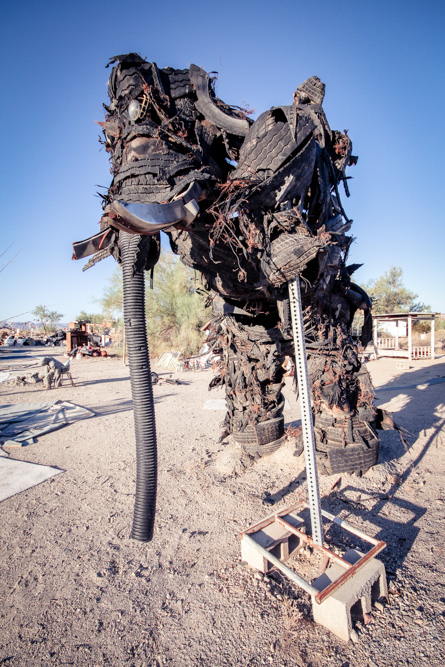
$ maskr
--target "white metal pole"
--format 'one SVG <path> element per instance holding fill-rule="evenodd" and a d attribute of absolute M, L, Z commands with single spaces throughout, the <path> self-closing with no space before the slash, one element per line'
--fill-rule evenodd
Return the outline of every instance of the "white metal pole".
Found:
<path fill-rule="evenodd" d="M 303 438 L 308 486 L 309 503 L 312 531 L 312 540 L 319 545 L 323 545 L 323 531 L 317 468 L 310 389 L 307 364 L 299 277 L 288 282 L 288 286 L 295 354 L 295 371 L 297 375 L 301 413 Z"/>
<path fill-rule="evenodd" d="M 413 351 L 412 350 L 412 317 L 410 313 L 408 316 L 408 359 L 411 360 Z"/>
<path fill-rule="evenodd" d="M 431 342 L 430 340 L 431 348 L 431 358 L 434 359 L 435 357 L 435 315 L 432 316 L 431 327 Z"/>

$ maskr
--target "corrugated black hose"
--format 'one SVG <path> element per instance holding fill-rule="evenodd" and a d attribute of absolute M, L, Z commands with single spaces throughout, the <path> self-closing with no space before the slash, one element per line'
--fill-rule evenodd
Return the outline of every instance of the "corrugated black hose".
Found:
<path fill-rule="evenodd" d="M 157 446 L 153 395 L 145 319 L 145 307 L 144 303 L 145 289 L 144 268 L 137 269 L 136 262 L 141 236 L 121 232 L 119 236 L 123 275 L 124 315 L 126 337 L 130 370 L 131 386 L 133 402 L 136 446 L 136 486 L 134 515 L 131 538 L 141 541 L 150 541 L 153 535 L 156 501 L 157 477 Z"/>

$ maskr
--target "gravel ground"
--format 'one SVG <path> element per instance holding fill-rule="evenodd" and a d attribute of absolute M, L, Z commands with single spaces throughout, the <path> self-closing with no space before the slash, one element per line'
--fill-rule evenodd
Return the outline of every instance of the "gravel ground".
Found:
<path fill-rule="evenodd" d="M 445 376 L 445 357 L 402 364 L 400 360 L 382 359 L 368 364 L 376 389 L 378 404 L 391 411 L 396 422 L 410 433 L 403 442 L 398 432 L 383 431 L 380 463 L 361 478 L 342 474 L 340 483 L 331 491 L 338 476 L 320 478 L 323 506 L 388 544 L 379 557 L 386 565 L 389 587 L 388 602 L 374 609 L 368 625 L 356 624 L 357 641 L 346 644 L 313 621 L 310 597 L 275 571 L 264 577 L 241 562 L 239 532 L 273 512 L 306 496 L 304 457 L 295 458 L 290 446 L 254 463 L 241 456 L 230 441 L 218 444 L 219 427 L 224 411 L 203 409 L 208 400 L 224 398 L 220 391 L 207 392 L 212 371 L 171 373 L 155 368 L 163 381 L 154 387 L 159 451 L 159 490 L 155 539 L 146 545 L 129 539 L 135 480 L 133 421 L 128 368 L 118 358 L 74 360 L 74 387 L 67 383 L 50 393 L 37 385 L 0 384 L 3 404 L 64 399 L 93 410 L 96 416 L 40 437 L 34 445 L 7 450 L 13 458 L 59 467 L 64 473 L 0 503 L 1 546 L 0 603 L 0 665 L 267 665 L 360 666 L 445 664 L 444 622 L 445 602 L 443 554 L 445 492 L 443 488 L 444 461 L 445 383 L 431 381 Z M 287 425 L 298 419 L 298 407 L 288 378 L 285 415 Z M 295 568 L 318 566 L 314 558 L 302 564 L 300 556 L 291 560 Z M 31 356 L 49 354 L 34 348 Z M 182 384 L 165 383 L 172 376 Z"/>

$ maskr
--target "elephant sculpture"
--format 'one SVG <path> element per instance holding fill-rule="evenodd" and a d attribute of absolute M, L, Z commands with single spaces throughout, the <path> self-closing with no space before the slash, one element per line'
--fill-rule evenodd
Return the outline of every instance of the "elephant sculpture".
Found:
<path fill-rule="evenodd" d="M 186 265 L 201 272 L 213 306 L 214 348 L 221 355 L 221 366 L 210 386 L 225 386 L 227 408 L 222 436 L 230 434 L 254 458 L 275 451 L 285 439 L 282 392 L 285 356 L 294 354 L 287 282 L 299 277 L 302 293 L 304 328 L 312 401 L 316 449 L 326 473 L 363 472 L 377 462 L 379 446 L 371 380 L 358 355 L 358 341 L 351 336 L 351 323 L 357 308 L 364 311 L 361 345 L 371 340 L 371 300 L 350 278 L 358 265 L 347 265 L 351 224 L 341 204 L 339 185 L 349 194 L 345 169 L 356 162 L 347 132 L 331 130 L 322 107 L 325 85 L 314 75 L 297 87 L 291 105 L 271 108 L 253 122 L 243 109 L 228 105 L 216 97 L 212 77 L 194 64 L 188 69 L 159 68 L 134 53 L 113 57 L 108 87 L 110 102 L 105 106 L 102 141 L 111 159 L 112 182 L 105 197 L 99 233 L 74 245 L 74 259 L 91 256 L 84 269 L 111 254 L 122 266 L 124 286 L 124 313 L 135 418 L 137 475 L 133 538 L 143 541 L 152 539 L 156 492 L 156 436 L 150 368 L 144 313 L 144 271 L 152 271 L 160 255 L 160 232 L 167 233 L 172 250 Z"/>

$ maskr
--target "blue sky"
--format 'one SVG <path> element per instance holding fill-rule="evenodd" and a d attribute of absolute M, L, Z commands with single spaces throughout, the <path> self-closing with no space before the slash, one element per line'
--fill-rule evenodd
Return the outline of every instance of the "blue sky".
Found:
<path fill-rule="evenodd" d="M 219 74 L 217 94 L 229 104 L 248 104 L 258 114 L 272 106 L 291 103 L 293 90 L 312 73 L 326 82 L 325 110 L 332 129 L 348 130 L 360 162 L 349 170 L 351 199 L 342 198 L 347 213 L 354 221 L 350 262 L 365 262 L 354 278 L 362 284 L 381 275 L 393 265 L 403 268 L 405 285 L 436 311 L 445 312 L 445 233 L 443 200 L 445 140 L 442 126 L 445 97 L 445 3 L 437 1 L 313 1 L 202 2 L 102 1 L 84 2 L 14 0 L 0 8 L 1 159 L 0 269 L 18 252 L 17 257 L 0 272 L 0 318 L 27 319 L 38 304 L 63 312 L 63 321 L 73 320 L 81 311 L 99 311 L 96 303 L 116 265 L 111 258 L 82 273 L 82 262 L 71 261 L 71 243 L 97 233 L 101 210 L 96 187 L 110 185 L 108 158 L 98 142 L 99 128 L 93 121 L 103 119 L 102 102 L 107 102 L 108 58 L 132 50 L 163 67 L 185 68 L 194 63 Z"/>

